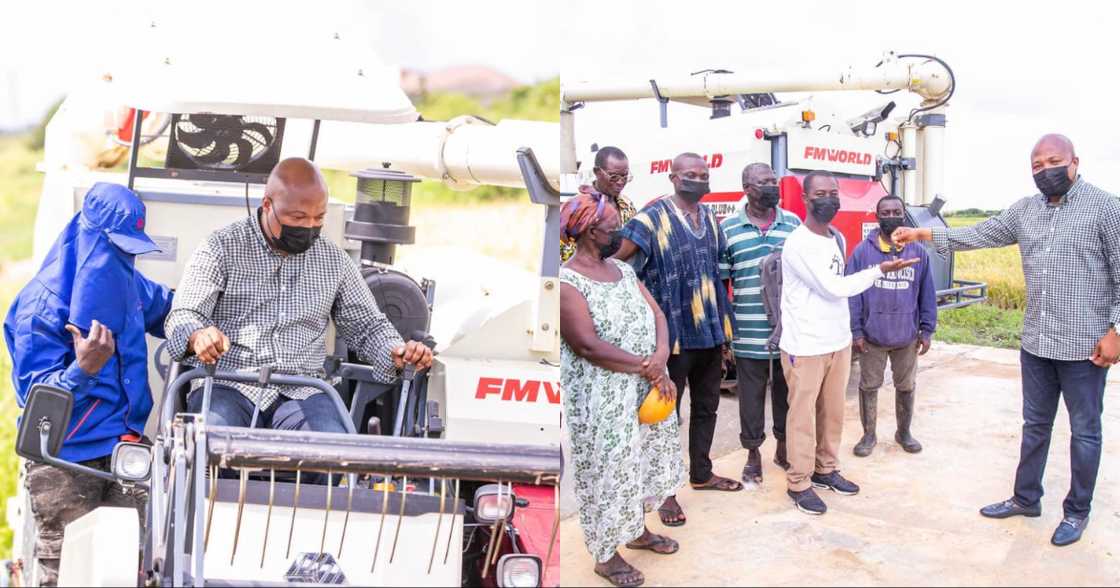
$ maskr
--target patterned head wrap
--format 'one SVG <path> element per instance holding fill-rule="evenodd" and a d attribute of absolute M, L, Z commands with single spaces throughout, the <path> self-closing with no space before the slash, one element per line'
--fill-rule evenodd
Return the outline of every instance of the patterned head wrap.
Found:
<path fill-rule="evenodd" d="M 607 199 L 597 192 L 581 192 L 576 196 L 570 199 L 562 206 L 560 221 L 563 241 L 573 243 L 585 232 L 600 221 L 603 217 L 604 210 Z"/>

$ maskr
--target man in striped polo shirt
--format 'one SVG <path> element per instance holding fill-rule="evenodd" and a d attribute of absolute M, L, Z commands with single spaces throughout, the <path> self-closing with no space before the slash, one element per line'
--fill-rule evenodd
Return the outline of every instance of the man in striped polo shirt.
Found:
<path fill-rule="evenodd" d="M 774 463 L 788 470 L 785 442 L 785 425 L 788 408 L 787 387 L 779 357 L 766 346 L 772 331 L 763 306 L 760 271 L 761 259 L 782 246 L 787 236 L 801 223 L 797 216 L 778 207 L 779 195 L 776 175 L 766 163 L 752 163 L 745 167 L 742 174 L 744 197 L 738 204 L 736 213 L 725 218 L 721 225 L 728 245 L 720 265 L 721 276 L 733 290 L 734 338 L 732 348 L 736 360 L 742 446 L 750 452 L 742 474 L 743 483 L 759 484 L 763 481 L 760 448 L 766 437 L 764 413 L 767 382 L 771 384 L 773 419 L 773 434 L 777 441 Z"/>

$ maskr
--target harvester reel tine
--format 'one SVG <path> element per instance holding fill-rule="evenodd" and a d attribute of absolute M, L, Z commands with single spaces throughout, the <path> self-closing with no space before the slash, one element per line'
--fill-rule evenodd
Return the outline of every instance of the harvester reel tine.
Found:
<path fill-rule="evenodd" d="M 371 573 L 374 571 L 378 557 L 380 544 L 388 507 L 388 492 L 391 479 L 385 476 L 382 476 L 383 495 L 381 519 L 380 521 L 375 548 L 373 563 L 371 567 Z"/>
<path fill-rule="evenodd" d="M 350 473 L 347 478 L 348 484 L 347 508 L 339 544 L 338 555 L 340 559 L 341 557 L 349 520 L 352 508 L 352 502 L 355 482 L 357 477 Z"/>
<path fill-rule="evenodd" d="M 263 565 L 266 558 L 270 526 L 271 515 L 273 510 L 275 487 L 275 469 L 270 469 L 270 477 L 269 500 L 266 517 L 266 524 L 262 549 L 260 564 L 259 568 L 263 569 Z"/>
<path fill-rule="evenodd" d="M 504 526 L 504 517 L 499 517 L 495 519 L 491 532 L 491 536 L 483 562 L 482 579 L 487 579 L 488 571 L 492 564 L 491 561 L 496 552 L 495 548 L 499 537 L 498 533 L 499 525 Z M 497 504 L 501 507 L 502 491 L 503 485 L 500 480 L 498 483 Z"/>
<path fill-rule="evenodd" d="M 507 519 L 504 516 L 498 521 L 497 526 L 502 533 L 495 536 L 495 547 L 490 564 L 492 566 L 496 565 L 500 551 L 501 541 L 504 534 Z M 511 507 L 510 511 L 512 512 L 514 499 L 512 491 L 512 481 L 507 486 L 507 497 L 511 503 Z"/>
<path fill-rule="evenodd" d="M 208 544 L 214 507 L 216 499 L 218 474 L 218 466 L 210 466 L 211 483 L 210 488 L 210 493 L 208 499 L 208 506 L 207 521 L 204 536 L 204 553 Z"/>
<path fill-rule="evenodd" d="M 451 545 L 453 540 L 453 536 L 455 525 L 455 518 L 458 514 L 458 502 L 461 479 L 455 479 L 455 488 L 453 500 L 453 509 L 451 522 L 449 532 L 449 536 L 445 552 L 444 565 L 446 565 L 448 561 Z"/>
<path fill-rule="evenodd" d="M 439 510 L 439 514 L 437 518 L 437 525 L 433 541 L 433 545 L 427 572 L 430 576 L 433 565 L 441 527 L 442 519 L 445 508 L 446 480 L 441 478 L 440 506 Z"/>
<path fill-rule="evenodd" d="M 325 539 L 326 537 L 332 503 L 332 491 L 333 485 L 332 481 L 333 475 L 333 471 L 329 469 L 328 470 L 326 506 L 319 554 L 323 553 L 325 546 Z"/>
<path fill-rule="evenodd" d="M 399 537 L 400 530 L 404 519 L 406 501 L 408 489 L 408 477 L 403 475 L 401 490 L 401 504 L 399 513 L 397 526 L 395 532 L 389 563 L 392 564 L 395 557 L 395 553 Z"/>
<path fill-rule="evenodd" d="M 301 470 L 297 469 L 296 472 L 296 484 L 294 496 L 292 516 L 291 519 L 286 553 L 285 557 L 290 558 L 292 538 L 300 494 L 301 484 Z"/>
<path fill-rule="evenodd" d="M 555 516 L 548 547 L 547 556 L 541 566 L 547 566 L 550 560 L 556 540 L 560 523 L 559 494 L 559 487 L 557 484 L 554 488 L 554 498 Z"/>
<path fill-rule="evenodd" d="M 244 469 L 240 469 L 240 481 L 238 507 L 235 530 L 234 542 L 232 548 L 230 561 L 230 565 L 233 565 L 238 546 L 240 529 L 241 528 L 243 511 L 246 497 L 248 471 Z"/>

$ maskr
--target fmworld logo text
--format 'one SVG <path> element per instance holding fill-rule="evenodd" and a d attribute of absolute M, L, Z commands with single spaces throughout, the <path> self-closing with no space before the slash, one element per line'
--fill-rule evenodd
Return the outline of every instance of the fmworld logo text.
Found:
<path fill-rule="evenodd" d="M 476 390 L 476 399 L 485 399 L 490 396 L 498 397 L 501 401 L 518 402 L 547 402 L 553 404 L 560 404 L 560 383 L 537 380 L 525 380 L 488 377 L 480 377 Z"/>

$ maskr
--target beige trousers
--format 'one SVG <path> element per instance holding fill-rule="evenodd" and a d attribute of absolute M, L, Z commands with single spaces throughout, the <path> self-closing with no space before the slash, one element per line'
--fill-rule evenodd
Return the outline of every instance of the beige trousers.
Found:
<path fill-rule="evenodd" d="M 851 350 L 850 345 L 842 350 L 828 354 L 812 356 L 792 356 L 782 351 L 781 360 L 788 387 L 789 408 L 786 427 L 788 461 L 792 464 L 786 475 L 789 489 L 798 493 L 811 487 L 810 477 L 813 473 L 828 474 L 838 469 L 839 463 L 838 457 L 843 425 L 845 393 L 850 372 Z"/>

